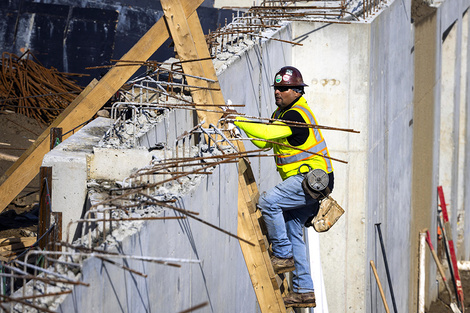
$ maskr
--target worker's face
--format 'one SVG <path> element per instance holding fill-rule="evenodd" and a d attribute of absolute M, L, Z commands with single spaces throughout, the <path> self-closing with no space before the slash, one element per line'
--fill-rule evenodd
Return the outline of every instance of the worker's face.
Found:
<path fill-rule="evenodd" d="M 278 87 L 274 87 L 275 93 L 275 102 L 278 107 L 282 109 L 286 107 L 291 104 L 294 100 L 301 96 L 301 94 L 291 89 L 289 89 L 289 87 L 280 86 Z"/>

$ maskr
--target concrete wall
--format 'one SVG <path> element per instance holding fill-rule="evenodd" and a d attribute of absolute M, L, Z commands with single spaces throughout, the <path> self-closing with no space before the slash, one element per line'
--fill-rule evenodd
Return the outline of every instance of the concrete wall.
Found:
<path fill-rule="evenodd" d="M 458 180 L 458 199 L 457 197 L 458 205 L 458 214 L 462 216 L 459 220 L 463 221 L 465 217 L 465 201 L 466 185 L 465 174 L 467 141 L 468 137 L 466 134 L 468 128 L 467 125 L 468 115 L 467 102 L 468 86 L 469 82 L 467 74 L 468 72 L 469 43 L 468 39 L 469 29 L 469 15 L 467 10 L 462 17 L 461 23 L 462 27 L 460 58 L 460 90 L 459 117 L 458 166 L 459 171 Z M 468 259 L 468 257 L 466 245 L 462 245 L 459 250 L 461 258 Z M 459 240 L 462 239 L 463 233 L 459 231 L 458 235 Z"/>
<path fill-rule="evenodd" d="M 200 312 L 227 312 L 227 307 L 232 312 L 260 312 L 239 245 L 237 240 L 195 220 L 189 218 L 184 220 L 148 221 L 139 226 L 134 223 L 121 230 L 125 232 L 138 227 L 138 231 L 123 238 L 115 250 L 128 255 L 197 260 L 201 263 L 181 263 L 181 268 L 172 267 L 154 263 L 131 260 L 122 262 L 127 266 L 135 270 L 146 274 L 147 278 L 136 275 L 95 258 L 87 259 L 82 267 L 83 282 L 91 283 L 89 287 L 76 287 L 74 291 L 61 305 L 58 312 L 179 312 L 201 303 L 210 302 Z M 235 164 L 218 166 L 212 175 L 207 175 L 203 182 L 180 197 L 175 205 L 181 208 L 199 212 L 197 217 L 235 234 L 237 226 L 237 193 L 232 191 L 237 189 L 238 181 L 231 178 L 237 177 L 238 170 Z M 174 216 L 175 212 L 171 210 L 164 210 L 159 216 Z M 114 231 L 112 237 L 119 236 Z"/>
<path fill-rule="evenodd" d="M 332 195 L 346 210 L 345 214 L 329 232 L 320 234 L 309 232 L 312 267 L 322 260 L 328 303 L 316 312 L 383 312 L 383 305 L 368 262 L 375 261 L 390 307 L 391 301 L 376 224 L 381 226 L 398 312 L 415 311 L 417 294 L 417 254 L 418 232 L 428 227 L 435 242 L 437 209 L 436 186 L 446 181 L 446 197 L 452 206 L 451 215 L 454 240 L 457 236 L 458 215 L 456 203 L 461 203 L 460 213 L 470 204 L 468 186 L 458 186 L 470 173 L 467 163 L 468 113 L 468 21 L 463 13 L 469 4 L 464 0 L 441 3 L 421 20 L 412 15 L 411 1 L 393 1 L 378 14 L 365 22 L 348 24 L 292 23 L 273 35 L 282 39 L 302 41 L 302 48 L 271 40 L 261 40 L 252 48 L 232 56 L 218 72 L 224 98 L 235 104 L 246 104 L 245 108 L 237 110 L 251 116 L 268 117 L 274 108 L 271 84 L 274 73 L 282 66 L 292 64 L 300 69 L 308 86 L 306 97 L 320 124 L 359 130 L 360 134 L 323 130 L 331 156 L 349 163 L 334 162 L 335 188 Z M 221 270 L 219 259 L 240 271 L 239 277 L 229 276 L 227 281 L 238 286 L 236 301 L 246 301 L 241 311 L 253 312 L 255 300 L 239 250 L 232 242 L 223 242 L 230 249 L 212 259 L 206 249 L 204 230 L 191 223 L 192 236 L 201 236 L 198 241 L 189 239 L 184 232 L 174 235 L 183 241 L 192 241 L 191 252 L 175 250 L 183 258 L 197 255 L 211 266 L 212 271 Z M 215 289 L 221 288 L 230 295 L 232 286 L 220 286 L 209 273 L 209 267 L 197 270 L 190 264 L 191 288 L 184 291 L 175 287 L 174 282 L 183 279 L 180 273 L 171 271 L 163 277 L 177 293 L 167 295 L 173 304 L 179 301 L 187 306 L 210 299 L 213 313 L 218 311 L 220 298 Z M 117 309 L 132 305 L 144 307 L 153 305 L 145 297 L 160 297 L 160 287 L 153 287 L 153 279 L 161 273 L 151 267 L 145 267 L 154 275 L 145 282 L 128 277 L 124 280 L 127 292 L 118 290 L 108 305 Z M 226 182 L 214 205 L 208 195 L 212 183 L 210 178 L 201 185 L 197 195 L 184 195 L 182 201 L 189 207 L 201 200 L 203 216 L 211 220 L 213 212 L 220 212 L 219 222 L 231 216 L 220 203 L 236 203 L 230 194 L 230 182 Z M 251 158 L 260 191 L 264 191 L 280 181 L 271 158 Z M 135 248 L 137 241 L 143 238 L 173 238 L 148 224 L 141 232 L 122 242 L 125 249 Z M 113 290 L 120 280 L 98 261 L 89 261 L 91 272 L 108 275 L 101 290 Z M 432 259 L 427 255 L 427 303 L 437 295 L 436 274 Z M 470 243 L 464 240 L 458 253 L 468 258 Z M 168 239 L 157 250 L 168 256 L 168 245 L 175 243 Z M 144 242 L 140 253 L 153 252 L 151 243 Z M 465 214 L 464 234 L 470 233 L 470 218 Z M 70 303 L 91 296 L 80 291 Z M 236 262 L 227 257 L 234 252 Z M 158 136 L 147 142 L 159 142 Z M 212 207 L 212 211 L 204 211 L 206 206 Z M 444 100 L 452 105 L 443 107 Z M 230 177 L 231 171 L 220 177 Z M 246 142 L 247 149 L 255 148 Z M 144 290 L 144 297 L 136 296 Z M 202 285 L 206 291 L 197 290 Z M 315 244 L 319 237 L 320 247 Z"/>
<path fill-rule="evenodd" d="M 380 224 L 393 282 L 398 311 L 408 311 L 409 291 L 414 288 L 409 284 L 411 250 L 406 248 L 413 239 L 410 231 L 413 118 L 413 71 L 409 71 L 413 66 L 413 34 L 410 24 L 410 2 L 393 2 L 369 23 L 335 24 L 295 24 L 293 37 L 303 39 L 304 47 L 294 48 L 293 63 L 300 68 L 310 84 L 306 95 L 321 125 L 361 130 L 361 134 L 350 134 L 342 132 L 323 131 L 332 156 L 348 161 L 347 165 L 335 162 L 335 189 L 332 194 L 346 210 L 346 214 L 332 230 L 320 236 L 322 261 L 329 307 L 331 312 L 380 312 L 383 307 L 369 264 L 370 259 L 374 261 L 381 277 L 386 277 L 376 224 Z M 385 284 L 388 300 L 391 306 L 390 292 Z"/>
<path fill-rule="evenodd" d="M 335 189 L 332 195 L 346 208 L 346 216 L 327 234 L 320 234 L 321 250 L 329 307 L 332 312 L 361 311 L 381 312 L 383 307 L 368 261 L 375 260 L 390 306 L 392 302 L 386 278 L 376 224 L 381 225 L 398 311 L 412 311 L 416 306 L 417 274 L 415 270 L 419 231 L 427 227 L 435 237 L 437 209 L 436 190 L 439 180 L 449 175 L 448 189 L 453 185 L 455 190 L 447 192 L 449 200 L 458 201 L 458 174 L 467 171 L 463 167 L 466 161 L 457 159 L 458 149 L 466 149 L 466 127 L 458 124 L 467 120 L 464 109 L 455 105 L 461 103 L 468 107 L 466 92 L 461 86 L 467 86 L 466 62 L 468 45 L 460 26 L 462 14 L 465 10 L 464 2 L 450 4 L 442 3 L 437 9 L 437 16 L 424 22 L 432 25 L 416 33 L 410 19 L 411 2 L 395 2 L 390 4 L 377 16 L 366 23 L 353 23 L 348 25 L 294 24 L 292 37 L 300 39 L 304 46 L 293 48 L 293 64 L 299 67 L 310 85 L 307 92 L 307 98 L 321 124 L 361 130 L 361 134 L 347 134 L 339 132 L 323 131 L 332 156 L 348 160 L 348 165 L 335 163 Z M 436 297 L 435 266 L 428 254 L 427 303 Z M 451 47 L 447 53 L 442 52 L 442 34 L 456 20 L 454 35 L 449 31 Z M 451 117 L 442 122 L 441 99 L 450 102 Z M 457 235 L 459 216 L 455 213 L 451 216 L 454 241 Z M 452 154 L 439 153 L 439 142 L 446 147 L 453 143 Z M 439 140 L 448 127 L 449 138 Z M 450 160 L 444 166 L 441 155 Z M 451 89 L 446 96 L 442 95 L 447 88 Z M 459 187 L 467 194 L 467 187 Z M 415 56 L 415 48 L 421 51 Z"/>
<path fill-rule="evenodd" d="M 443 186 L 452 226 L 452 235 L 455 242 L 458 238 L 457 229 L 461 224 L 465 208 L 459 208 L 459 200 L 469 196 L 468 183 L 460 187 L 459 182 L 468 170 L 461 166 L 468 166 L 465 159 L 460 159 L 464 155 L 458 151 L 467 149 L 465 144 L 469 138 L 466 134 L 466 125 L 460 125 L 462 121 L 467 121 L 468 93 L 468 41 L 465 37 L 468 32 L 467 11 L 470 5 L 469 1 L 446 1 L 439 4 L 437 13 L 441 23 L 438 27 L 438 31 L 442 45 L 438 51 L 440 52 L 438 65 L 441 72 L 441 91 L 451 97 L 441 96 L 440 108 L 441 140 L 447 140 L 448 146 L 440 148 L 439 153 L 440 170 L 439 175 L 439 184 Z M 468 250 L 457 248 L 457 256 L 469 255 Z M 466 229 L 470 226 L 465 224 Z M 466 56 L 466 60 L 461 59 Z M 462 247 L 468 245 L 464 243 Z"/>
<path fill-rule="evenodd" d="M 134 275 L 96 259 L 87 259 L 82 267 L 83 279 L 91 284 L 88 288 L 75 288 L 74 293 L 61 304 L 59 312 L 78 312 L 91 311 L 95 312 L 180 311 L 209 300 L 210 305 L 201 311 L 208 312 L 222 312 L 229 308 L 233 312 L 258 312 L 259 309 L 248 272 L 237 240 L 192 220 L 143 223 L 136 233 L 127 235 L 119 244 L 118 250 L 129 255 L 156 256 L 200 260 L 202 264 L 185 264 L 179 269 L 134 261 L 125 261 L 127 266 L 146 274 L 147 278 Z M 116 150 L 94 147 L 110 124 L 110 120 L 100 119 L 88 126 L 92 131 L 83 130 L 72 137 L 46 156 L 44 165 L 52 165 L 54 178 L 53 209 L 60 209 L 63 201 L 67 201 L 66 211 L 75 214 L 72 220 L 80 218 L 87 194 L 87 179 L 122 180 L 133 168 L 147 165 L 149 159 L 142 150 Z M 268 117 L 274 109 L 273 91 L 270 85 L 275 72 L 282 66 L 290 63 L 290 46 L 284 43 L 276 42 L 268 44 L 264 41 L 261 45 L 257 45 L 235 57 L 238 61 L 218 73 L 226 100 L 230 99 L 234 104 L 247 104 L 242 110 L 249 115 Z M 232 177 L 238 177 L 236 165 L 218 166 L 215 173 L 204 178 L 200 184 L 188 194 L 181 195 L 178 205 L 185 209 L 200 212 L 198 217 L 236 234 L 237 224 L 237 190 L 238 182 Z M 183 110 L 170 113 L 137 141 L 140 146 L 151 147 L 163 142 L 169 149 L 174 148 L 175 138 L 193 126 L 194 121 L 191 112 Z M 263 191 L 280 181 L 272 158 L 253 158 L 252 163 Z M 73 191 L 71 195 L 66 182 L 74 173 L 78 165 L 80 174 L 73 181 Z M 286 40 L 290 40 L 290 26 L 275 35 Z M 256 148 L 247 142 L 248 149 Z M 80 148 L 69 151 L 74 145 Z M 252 73 L 241 76 L 236 73 Z M 104 122 L 105 128 L 98 128 Z M 112 168 L 105 170 L 112 163 Z"/>
<path fill-rule="evenodd" d="M 320 125 L 359 129 L 361 134 L 351 134 L 344 132 L 322 131 L 332 157 L 347 161 L 349 165 L 333 161 L 335 172 L 335 186 L 332 195 L 345 209 L 346 213 L 330 231 L 320 234 L 321 256 L 330 312 L 365 311 L 365 251 L 366 202 L 367 156 L 369 80 L 369 26 L 362 24 L 347 25 L 335 24 L 327 25 L 319 24 L 295 23 L 293 38 L 303 37 L 301 43 L 305 46 L 294 48 L 293 63 L 302 71 L 304 79 L 309 86 L 306 90 L 306 97 Z M 311 247 L 311 254 L 320 252 Z M 344 277 L 349 277 L 346 284 Z M 311 230 L 309 236 L 315 233 Z"/>

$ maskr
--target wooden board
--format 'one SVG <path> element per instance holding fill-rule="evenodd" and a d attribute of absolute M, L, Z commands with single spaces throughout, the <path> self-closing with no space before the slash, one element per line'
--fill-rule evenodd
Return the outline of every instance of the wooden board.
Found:
<path fill-rule="evenodd" d="M 29 246 L 35 243 L 37 239 L 36 237 L 11 237 L 7 238 L 1 238 L 0 241 L 0 247 L 2 247 L 17 244 L 21 244 L 24 246 Z"/>
<path fill-rule="evenodd" d="M 183 10 L 183 6 L 179 0 L 162 0 L 161 2 L 169 30 L 173 39 L 178 56 L 181 61 L 198 60 L 204 58 L 210 57 L 199 20 L 197 13 L 188 19 L 182 14 Z M 197 89 L 192 90 L 191 94 L 194 102 L 198 104 L 224 104 L 223 96 L 221 94 L 218 82 L 212 83 L 197 78 L 187 77 L 187 81 L 189 85 L 201 87 Z M 185 74 L 217 80 L 214 67 L 210 59 L 209 63 L 201 61 L 193 62 L 186 62 L 182 63 L 183 71 Z M 207 125 L 211 123 L 215 125 L 221 116 L 222 110 L 219 111 L 221 113 L 198 111 L 198 117 L 200 121 L 204 120 Z M 218 91 L 210 90 L 206 88 L 218 88 Z M 220 102 L 218 103 L 213 99 L 213 95 Z M 214 106 L 209 109 L 215 110 Z M 189 24 L 191 18 L 191 29 Z"/>
<path fill-rule="evenodd" d="M 240 243 L 242 250 L 260 306 L 261 312 L 286 312 L 279 285 L 270 260 L 267 244 L 258 221 L 260 212 L 256 210 L 254 195 L 257 194 L 252 192 L 252 186 L 248 185 L 246 177 L 252 176 L 251 169 L 245 159 L 241 159 L 239 165 L 239 197 L 238 208 L 239 212 L 238 217 L 238 236 L 245 238 L 250 237 L 249 241 L 258 243 L 255 247 Z"/>
<path fill-rule="evenodd" d="M 97 111 L 105 104 L 138 69 L 140 65 L 134 66 L 118 66 L 111 68 L 105 76 L 94 86 L 85 90 L 72 103 L 53 123 L 50 127 L 62 127 L 65 132 L 75 127 L 92 118 Z M 48 151 L 48 140 L 50 131 L 48 128 L 36 141 L 18 160 L 6 173 L 1 179 L 2 183 L 0 186 L 0 214 L 7 206 L 29 183 L 38 173 L 43 157 Z M 169 35 L 164 19 L 162 17 L 120 60 L 145 61 L 168 39 Z M 193 0 L 191 1 L 184 1 L 181 6 L 182 18 L 186 18 L 192 15 L 203 0 Z"/>
<path fill-rule="evenodd" d="M 286 312 L 281 294 L 267 250 L 267 246 L 258 221 L 259 216 L 255 206 L 259 195 L 256 184 L 249 165 L 245 160 L 241 160 L 239 164 L 238 228 L 238 236 L 256 244 L 252 246 L 240 241 L 240 244 L 255 292 L 260 306 L 261 312 L 265 313 L 272 312 Z M 162 5 L 169 30 L 173 39 L 178 56 L 181 61 L 205 59 L 210 56 L 197 13 L 186 19 L 182 13 L 182 6 L 180 0 L 161 0 Z M 208 88 L 216 88 L 220 90 L 198 89 L 192 92 L 193 102 L 200 104 L 210 104 L 223 105 L 225 102 L 218 82 L 212 83 L 203 80 L 187 77 L 188 84 Z M 196 76 L 217 80 L 215 69 L 211 60 L 202 60 L 197 62 L 182 63 L 184 73 Z M 222 113 L 207 112 L 201 111 L 198 115 L 199 120 L 216 125 Z M 243 144 L 239 142 L 239 151 L 245 151 Z"/>

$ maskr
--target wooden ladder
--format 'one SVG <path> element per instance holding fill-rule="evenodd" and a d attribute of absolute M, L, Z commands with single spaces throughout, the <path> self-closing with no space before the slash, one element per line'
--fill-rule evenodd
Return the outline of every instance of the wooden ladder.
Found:
<path fill-rule="evenodd" d="M 240 237 L 253 243 L 253 246 L 240 240 L 240 244 L 257 299 L 262 313 L 287 312 L 282 298 L 282 291 L 287 292 L 287 281 L 284 275 L 275 275 L 268 252 L 268 243 L 260 225 L 260 212 L 255 208 L 259 195 L 256 183 L 250 165 L 247 160 L 241 159 L 239 163 L 238 233 Z M 174 42 L 180 61 L 199 60 L 195 62 L 182 62 L 184 73 L 195 76 L 208 78 L 215 81 L 214 83 L 187 77 L 188 84 L 207 88 L 192 94 L 195 103 L 224 105 L 225 103 L 200 23 L 196 12 L 187 17 L 184 13 L 184 7 L 190 0 L 161 0 L 162 6 L 169 31 Z M 221 113 L 198 112 L 199 119 L 216 125 L 221 116 Z M 243 143 L 239 140 L 238 147 L 240 152 L 245 151 Z M 293 312 L 292 308 L 289 312 Z"/>
<path fill-rule="evenodd" d="M 239 163 L 238 214 L 238 235 L 241 237 L 256 244 L 253 246 L 241 241 L 240 243 L 245 260 L 260 307 L 261 312 L 295 312 L 291 307 L 286 310 L 282 297 L 289 290 L 286 275 L 282 274 L 275 274 L 270 258 L 268 250 L 269 245 L 266 236 L 266 232 L 260 211 L 256 209 L 256 204 L 259 198 L 259 194 L 254 176 L 250 165 L 247 160 L 241 159 Z"/>

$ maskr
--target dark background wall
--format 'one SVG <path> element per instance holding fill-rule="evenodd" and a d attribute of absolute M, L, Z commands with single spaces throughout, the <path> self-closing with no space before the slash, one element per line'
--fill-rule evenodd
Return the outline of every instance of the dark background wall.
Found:
<path fill-rule="evenodd" d="M 90 75 L 76 79 L 80 85 L 85 86 L 94 78 L 100 78 L 108 69 L 87 69 L 85 68 L 112 64 L 111 60 L 121 58 L 140 38 L 153 25 L 164 15 L 159 1 L 145 0 L 129 0 L 121 2 L 103 1 L 67 0 L 53 1 L 0 0 L 0 51 L 20 55 L 29 50 L 47 68 L 53 67 L 64 72 L 85 74 Z M 225 23 L 225 19 L 231 21 L 232 11 L 213 8 L 213 1 L 206 0 L 197 11 L 204 31 L 214 30 L 220 25 Z M 170 39 L 152 56 L 152 60 L 163 61 L 174 55 Z"/>

